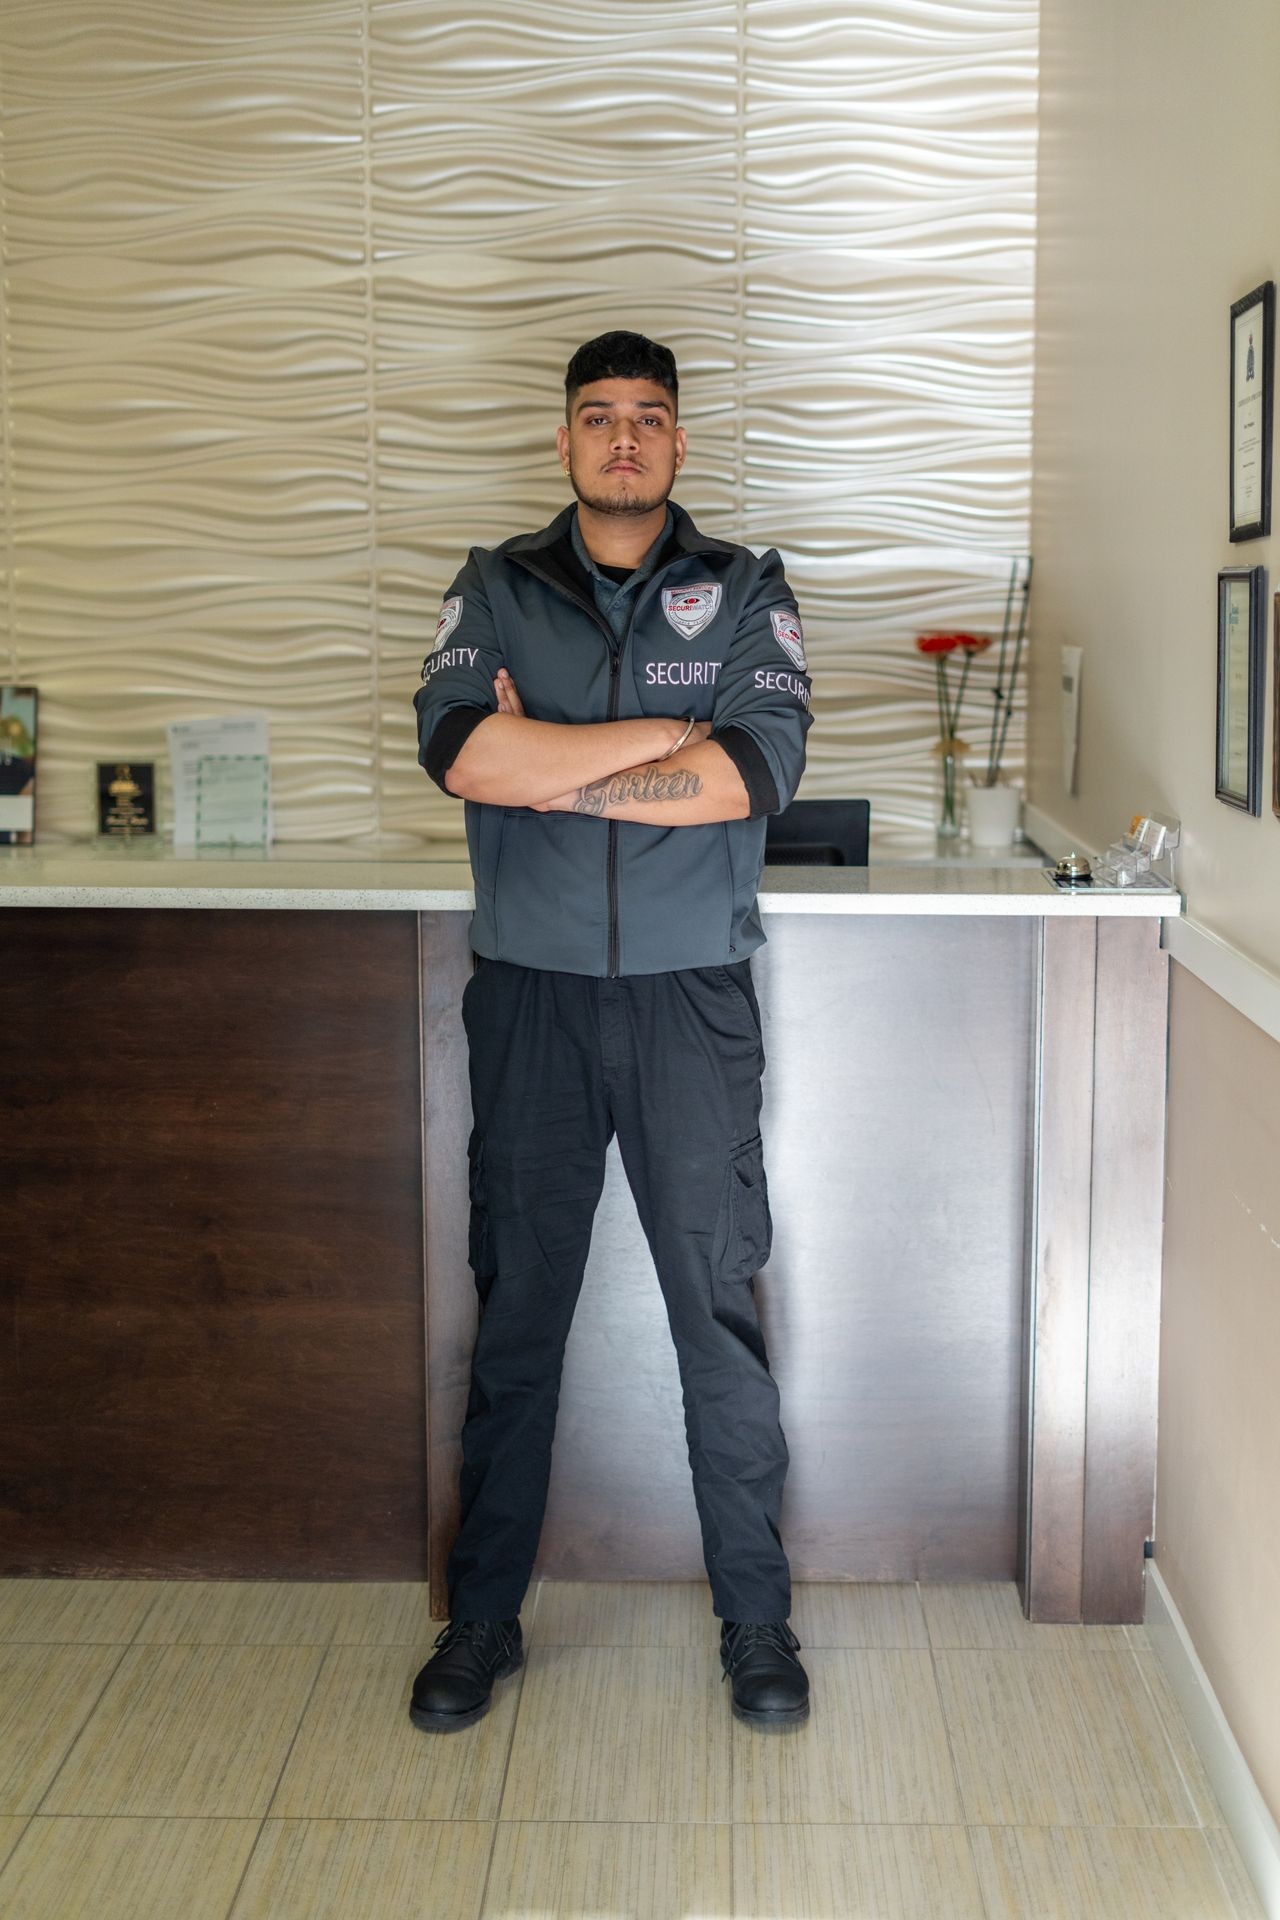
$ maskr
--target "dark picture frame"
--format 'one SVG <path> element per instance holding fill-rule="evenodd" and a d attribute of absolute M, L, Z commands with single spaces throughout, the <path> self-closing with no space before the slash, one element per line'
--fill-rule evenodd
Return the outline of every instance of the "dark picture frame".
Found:
<path fill-rule="evenodd" d="M 1218 575 L 1217 710 L 1215 760 L 1215 794 L 1222 801 L 1256 816 L 1261 813 L 1261 774 L 1264 711 L 1265 659 L 1264 603 L 1266 586 L 1264 566 L 1223 568 Z"/>
<path fill-rule="evenodd" d="M 1275 332 L 1275 282 L 1266 281 L 1233 303 L 1230 310 L 1229 469 L 1229 540 L 1234 543 L 1270 534 Z M 1248 476 L 1249 485 L 1241 490 L 1240 513 L 1249 517 L 1237 519 L 1237 470 Z M 1246 389 L 1255 378 L 1261 393 L 1250 395 Z"/>
<path fill-rule="evenodd" d="M 39 693 L 36 686 L 5 684 L 0 685 L 0 810 L 0 845 L 32 845 L 35 838 L 39 724 Z M 19 826 L 16 819 L 29 817 L 31 823 Z"/>

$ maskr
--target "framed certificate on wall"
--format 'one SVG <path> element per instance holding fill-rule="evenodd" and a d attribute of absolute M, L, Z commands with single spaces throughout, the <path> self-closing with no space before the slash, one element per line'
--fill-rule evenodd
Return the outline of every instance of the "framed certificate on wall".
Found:
<path fill-rule="evenodd" d="M 1274 282 L 1268 280 L 1231 306 L 1229 475 L 1230 481 L 1229 538 L 1234 543 L 1270 533 L 1274 335 Z"/>
<path fill-rule="evenodd" d="M 1217 714 L 1215 788 L 1217 798 L 1252 814 L 1260 814 L 1263 730 L 1265 569 L 1260 566 L 1223 569 L 1218 574 Z"/>

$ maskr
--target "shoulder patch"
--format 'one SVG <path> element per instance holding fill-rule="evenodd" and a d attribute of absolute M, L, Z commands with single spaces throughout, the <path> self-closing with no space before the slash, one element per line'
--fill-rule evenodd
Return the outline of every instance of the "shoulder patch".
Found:
<path fill-rule="evenodd" d="M 807 670 L 802 626 L 796 609 L 774 609 L 770 616 L 775 638 L 782 649 L 797 668 Z"/>
<path fill-rule="evenodd" d="M 435 653 L 443 646 L 458 624 L 463 610 L 463 596 L 457 595 L 446 600 L 443 604 L 432 644 L 428 651 L 429 655 Z"/>
<path fill-rule="evenodd" d="M 686 639 L 692 640 L 713 621 L 719 609 L 722 596 L 722 583 L 702 582 L 675 589 L 663 589 L 661 596 L 662 610 L 669 624 Z"/>

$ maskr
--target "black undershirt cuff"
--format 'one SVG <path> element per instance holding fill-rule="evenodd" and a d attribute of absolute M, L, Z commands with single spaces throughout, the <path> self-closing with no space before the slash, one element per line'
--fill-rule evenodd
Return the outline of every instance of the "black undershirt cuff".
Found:
<path fill-rule="evenodd" d="M 457 706 L 447 710 L 434 727 L 426 746 L 423 762 L 427 773 L 438 786 L 451 797 L 458 797 L 450 792 L 445 783 L 445 777 L 465 742 L 478 724 L 494 710 L 477 706 Z"/>
<path fill-rule="evenodd" d="M 733 761 L 741 776 L 749 798 L 748 820 L 754 820 L 779 811 L 779 795 L 765 756 L 753 736 L 742 728 L 730 725 L 709 736 L 720 745 Z"/>

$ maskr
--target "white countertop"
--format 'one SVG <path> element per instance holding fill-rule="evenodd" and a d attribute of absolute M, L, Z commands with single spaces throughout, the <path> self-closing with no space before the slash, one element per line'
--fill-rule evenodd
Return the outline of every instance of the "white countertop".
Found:
<path fill-rule="evenodd" d="M 467 857 L 425 857 L 416 849 L 389 851 L 335 844 L 292 844 L 267 850 L 182 849 L 179 853 L 164 842 L 105 842 L 0 848 L 0 906 L 213 909 L 470 911 L 475 903 Z M 940 860 L 876 861 L 866 868 L 766 866 L 758 895 L 763 913 L 809 913 L 1127 916 L 1179 915 L 1184 898 L 1176 889 L 1105 892 L 1059 890 L 1030 851 L 1014 862 L 985 864 L 965 847 Z"/>

